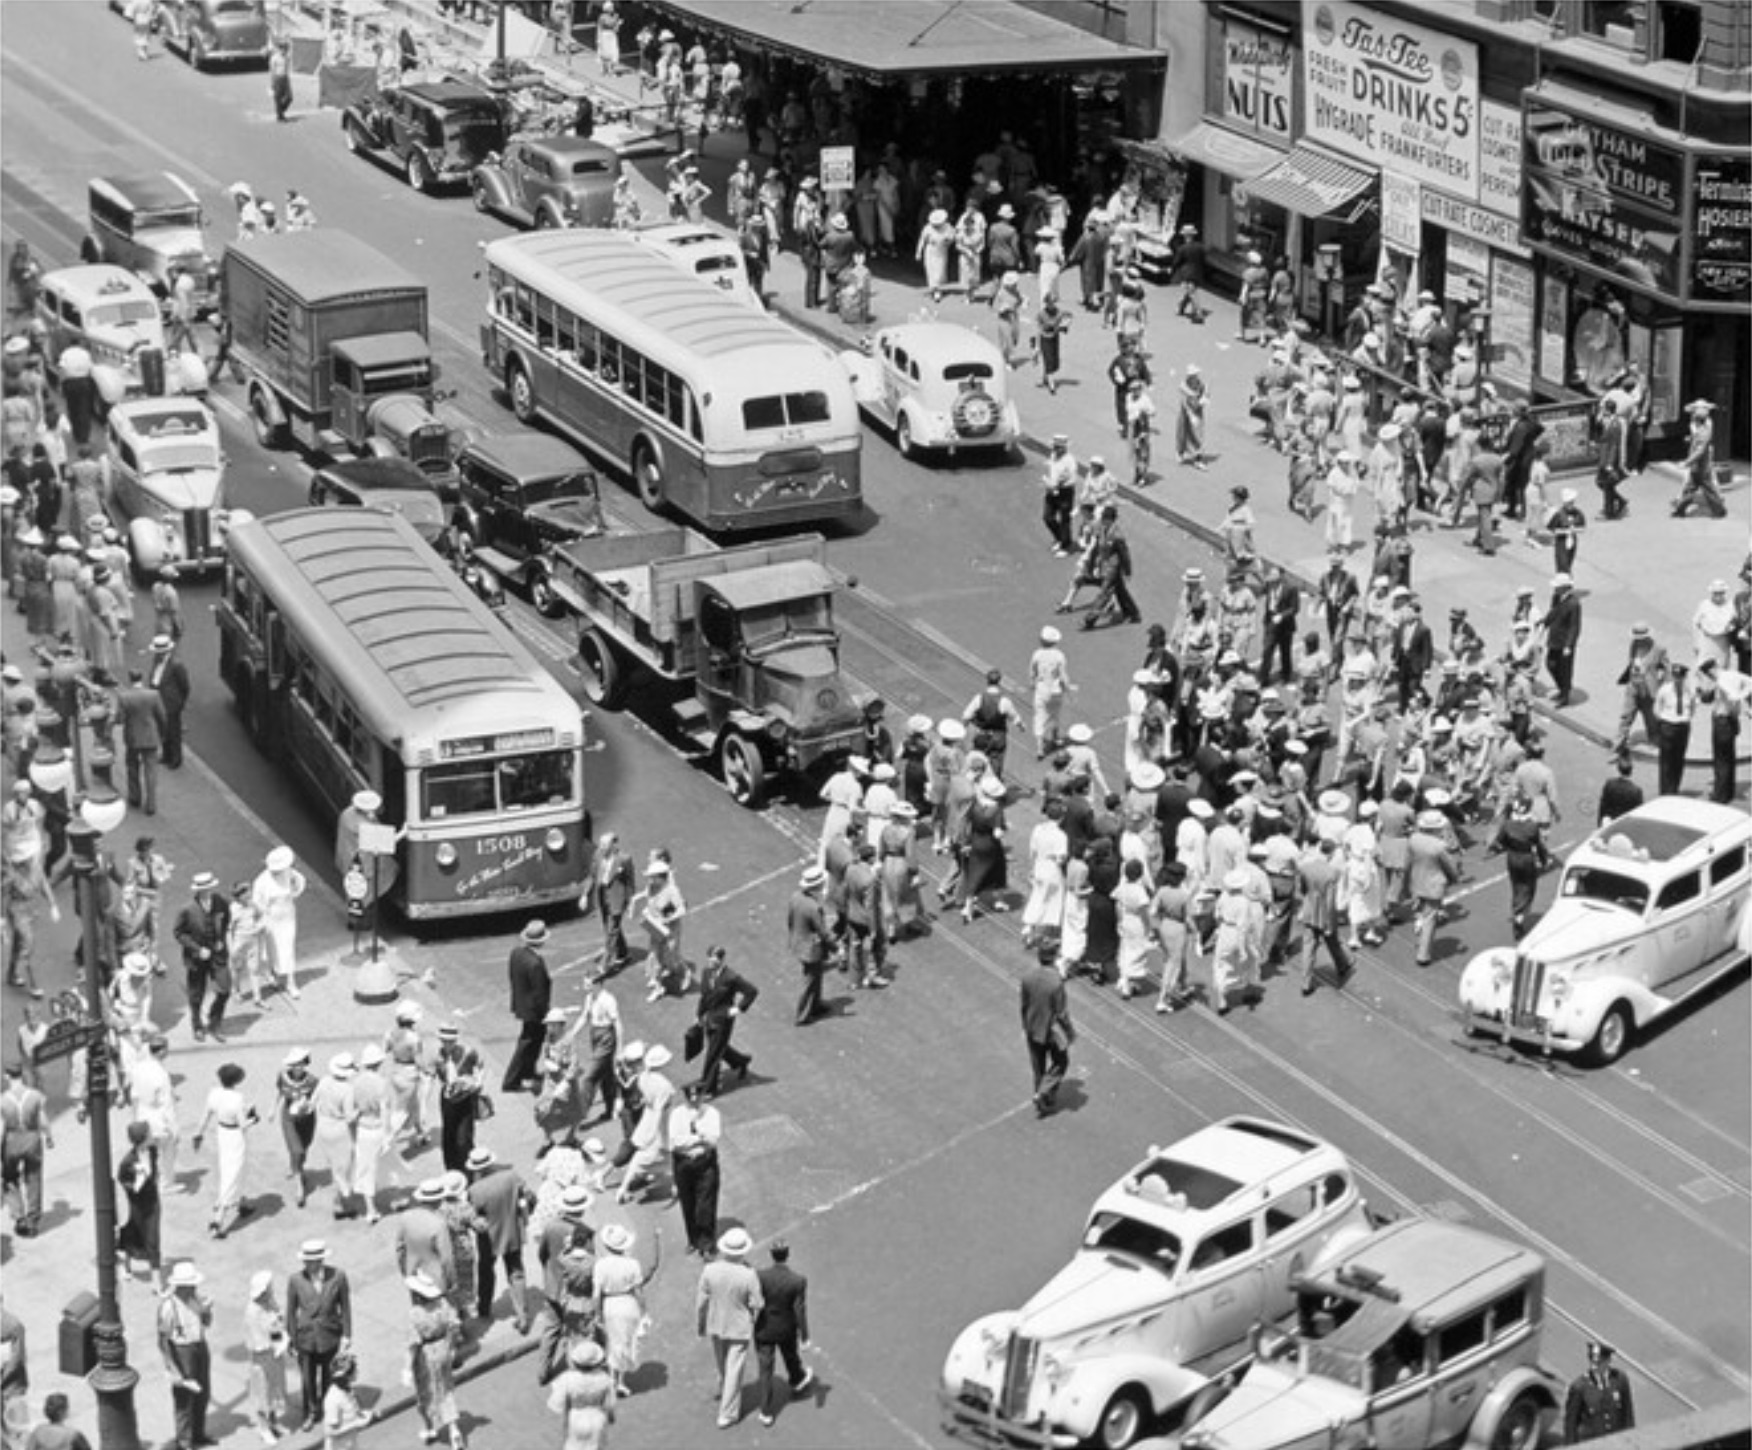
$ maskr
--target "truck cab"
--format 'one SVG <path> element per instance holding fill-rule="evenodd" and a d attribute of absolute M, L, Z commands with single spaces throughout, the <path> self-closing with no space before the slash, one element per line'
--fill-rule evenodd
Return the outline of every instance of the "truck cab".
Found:
<path fill-rule="evenodd" d="M 426 340 L 414 332 L 396 332 L 339 340 L 332 347 L 331 428 L 351 451 L 408 458 L 439 485 L 454 481 L 453 429 L 432 412 L 437 369 Z"/>

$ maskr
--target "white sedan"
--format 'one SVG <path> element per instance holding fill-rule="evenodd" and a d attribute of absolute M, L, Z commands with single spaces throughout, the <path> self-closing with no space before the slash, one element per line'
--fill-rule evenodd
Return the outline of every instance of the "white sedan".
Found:
<path fill-rule="evenodd" d="M 861 410 L 894 433 L 897 447 L 905 457 L 927 449 L 956 453 L 980 449 L 1007 456 L 1020 437 L 1019 415 L 1008 395 L 1007 366 L 998 345 L 967 328 L 946 323 L 916 321 L 879 330 L 869 340 L 866 351 L 847 350 L 840 354 Z"/>
<path fill-rule="evenodd" d="M 1704 990 L 1746 960 L 1752 921 L 1752 818 L 1742 808 L 1665 795 L 1599 828 L 1566 861 L 1555 905 L 1517 946 L 1491 949 L 1473 958 L 1460 977 L 1459 996 L 1468 1032 L 1585 1056 L 1601 1066 L 1619 1059 L 1637 1032 Z"/>
<path fill-rule="evenodd" d="M 226 529 L 247 514 L 228 515 L 224 507 L 226 459 L 214 414 L 197 398 L 145 398 L 126 400 L 113 405 L 108 415 L 105 458 L 109 510 L 126 532 L 134 567 L 143 576 L 150 576 L 167 563 L 195 571 L 219 569 L 223 561 Z"/>

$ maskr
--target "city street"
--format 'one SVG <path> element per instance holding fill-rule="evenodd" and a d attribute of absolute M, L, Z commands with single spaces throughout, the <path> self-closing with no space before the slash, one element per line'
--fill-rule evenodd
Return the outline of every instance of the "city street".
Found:
<path fill-rule="evenodd" d="M 1747 1091 L 1752 996 L 1744 972 L 1641 1043 L 1616 1067 L 1593 1072 L 1463 1035 L 1454 986 L 1470 954 L 1507 938 L 1508 888 L 1499 860 L 1474 849 L 1431 968 L 1416 968 L 1406 927 L 1366 955 L 1348 989 L 1300 997 L 1293 977 L 1273 977 L 1257 1010 L 1162 1015 L 1079 980 L 1070 989 L 1078 1035 L 1064 1112 L 1036 1121 L 1015 1002 L 1024 952 L 1014 917 L 940 918 L 926 937 L 896 950 L 893 988 L 863 994 L 832 978 L 833 1016 L 803 1031 L 790 1026 L 797 972 L 785 949 L 785 906 L 821 829 L 817 803 L 783 798 L 758 814 L 744 810 L 635 709 L 590 713 L 587 794 L 597 827 L 618 830 L 635 856 L 669 845 L 690 907 L 689 955 L 717 942 L 764 993 L 737 1036 L 756 1061 L 748 1082 L 725 1095 L 724 1216 L 763 1243 L 783 1234 L 808 1277 L 819 1389 L 765 1430 L 751 1416 L 723 1442 L 812 1448 L 942 1444 L 937 1383 L 950 1340 L 974 1316 L 1024 1300 L 1076 1247 L 1089 1201 L 1145 1152 L 1230 1112 L 1297 1123 L 1350 1155 L 1378 1212 L 1434 1214 L 1499 1232 L 1548 1256 L 1545 1362 L 1566 1378 L 1582 1369 L 1587 1339 L 1605 1337 L 1633 1379 L 1641 1422 L 1744 1399 L 1752 1389 L 1752 1098 Z M 197 75 L 173 57 L 136 62 L 127 24 L 98 5 L 6 5 L 0 73 L 0 229 L 57 265 L 76 259 L 89 177 L 172 169 L 202 194 L 214 251 L 231 238 L 229 183 L 309 195 L 321 226 L 351 231 L 426 279 L 448 406 L 489 431 L 516 426 L 479 361 L 479 245 L 506 232 L 461 195 L 429 198 L 343 149 L 337 113 L 314 109 L 315 80 L 299 76 L 294 125 L 275 126 L 264 74 Z M 867 518 L 829 537 L 829 561 L 848 583 L 837 605 L 847 669 L 889 702 L 889 721 L 960 714 L 988 665 L 1002 668 L 1024 710 L 1027 654 L 1065 584 L 1038 523 L 1038 457 L 987 467 L 913 464 L 867 427 L 862 458 Z M 241 878 L 281 839 L 334 888 L 329 830 L 246 735 L 217 676 L 212 584 L 185 585 L 186 659 L 197 681 L 188 742 L 200 765 L 165 778 L 158 847 L 178 863 L 173 904 L 201 865 Z M 200 1259 L 219 1304 L 215 1341 L 236 1346 L 248 1271 L 292 1268 L 301 1239 L 325 1232 L 354 1276 L 369 1396 L 406 1400 L 398 1381 L 405 1298 L 392 1266 L 393 1216 L 374 1230 L 286 1204 L 221 1245 L 203 1234 L 204 1199 L 168 1203 L 166 1253 Z M 349 948 L 332 888 L 306 907 L 319 975 L 297 1019 L 242 1017 L 226 1048 L 192 1044 L 176 971 L 157 993 L 190 1131 L 217 1061 L 245 1061 L 265 1115 L 278 1056 L 294 1041 L 325 1055 L 382 1036 L 391 1010 L 352 1002 Z M 698 1445 L 713 1431 L 711 1351 L 693 1332 L 696 1264 L 672 1209 L 600 1206 L 593 1223 L 619 1218 L 664 1242 L 643 1366 L 613 1428 L 617 1448 Z M 90 1434 L 90 1393 L 54 1370 L 54 1326 L 63 1303 L 92 1285 L 84 1133 L 58 1096 L 49 1229 L 37 1240 L 5 1241 L 5 1303 L 30 1327 L 32 1399 L 63 1389 Z M 500 1065 L 515 1036 L 504 979 L 517 919 L 391 936 L 410 996 L 465 1024 Z M 1076 694 L 1066 718 L 1088 720 L 1110 779 L 1119 779 L 1126 682 L 1144 648 L 1140 629 L 1066 634 Z M 511 1358 L 458 1390 L 475 1450 L 518 1450 L 557 1439 L 529 1358 Z M 265 515 L 304 505 L 310 469 L 294 453 L 264 453 L 245 422 L 233 384 L 213 392 L 229 451 L 231 504 Z M 1099 338 L 1088 339 L 1074 385 L 1051 402 L 1018 374 L 1024 426 L 1035 436 L 1069 426 L 1077 449 L 1119 459 Z M 1226 382 L 1208 495 L 1248 481 L 1262 512 L 1280 507 L 1279 461 L 1250 445 L 1243 360 L 1210 351 L 1205 365 Z M 1218 565 L 1217 551 L 1155 510 L 1127 512 L 1145 619 L 1168 619 L 1183 568 Z M 1560 727 L 1549 738 L 1565 814 L 1552 843 L 1559 858 L 1588 832 L 1608 762 L 1596 741 Z M 129 1329 L 143 1425 L 156 1444 L 170 1434 L 170 1397 L 150 1332 L 148 1290 L 129 1288 Z M 636 968 L 615 986 L 631 1035 L 679 1050 L 692 1000 L 646 1004 Z M 1038 771 L 1028 741 L 1012 748 L 1011 884 L 1021 878 Z M 504 1097 L 483 1141 L 527 1171 L 538 1141 L 524 1097 Z M 558 921 L 550 952 L 566 1002 L 601 933 L 577 917 Z M 582 700 L 567 632 L 515 602 L 509 617 Z M 215 1369 L 223 1444 L 247 1444 L 241 1355 L 232 1348 Z M 70 982 L 71 921 L 48 931 L 38 975 L 50 992 Z M 1634 575 L 1635 543 L 1599 540 L 1600 579 Z M 406 1411 L 362 1437 L 373 1448 L 411 1444 L 415 1426 Z M 1673 615 L 1687 617 L 1702 575 L 1674 585 Z M 280 1175 L 278 1135 L 263 1142 L 263 1180 Z M 640 517 L 632 492 L 607 486 L 617 516 Z M 1707 544 L 1731 572 L 1745 538 Z M 9 608 L 3 643 L 18 659 L 24 628 Z M 22 994 L 4 989 L 8 1051 Z M 124 851 L 146 826 L 131 818 L 111 844 Z"/>

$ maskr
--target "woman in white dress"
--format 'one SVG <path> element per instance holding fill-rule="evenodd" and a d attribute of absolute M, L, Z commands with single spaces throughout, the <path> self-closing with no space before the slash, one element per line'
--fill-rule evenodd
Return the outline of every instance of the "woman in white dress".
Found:
<path fill-rule="evenodd" d="M 592 1271 L 598 1318 L 605 1338 L 609 1373 L 617 1396 L 628 1397 L 632 1392 L 625 1379 L 638 1368 L 640 1345 L 646 1323 L 643 1288 L 657 1269 L 656 1261 L 648 1272 L 634 1255 L 635 1234 L 623 1224 L 611 1223 L 599 1235 L 600 1252 Z M 660 1239 L 656 1258 L 660 1261 Z"/>
<path fill-rule="evenodd" d="M 295 855 L 291 848 L 281 845 L 270 851 L 265 860 L 265 869 L 256 877 L 251 894 L 251 903 L 262 917 L 269 958 L 275 979 L 289 997 L 297 999 L 301 994 L 296 984 L 297 903 L 306 888 L 306 878 L 295 866 Z"/>
<path fill-rule="evenodd" d="M 1066 862 L 1063 892 L 1064 905 L 1060 941 L 1060 967 L 1067 973 L 1077 970 L 1087 949 L 1089 877 L 1087 863 L 1078 854 Z"/>
<path fill-rule="evenodd" d="M 606 0 L 597 21 L 596 47 L 602 73 L 606 75 L 617 74 L 620 58 L 619 32 L 622 21 L 612 0 Z"/>
<path fill-rule="evenodd" d="M 1148 968 L 1148 959 L 1152 944 L 1150 907 L 1153 893 L 1142 860 L 1128 859 L 1123 863 L 1121 884 L 1112 892 L 1117 911 L 1119 943 L 1118 958 L 1118 990 L 1121 998 L 1130 998 L 1142 990 Z"/>
<path fill-rule="evenodd" d="M 850 826 L 863 801 L 862 775 L 868 770 L 869 762 L 860 756 L 851 756 L 823 785 L 819 798 L 829 807 L 823 823 L 817 865 L 824 856 L 827 844 L 843 836 Z"/>
<path fill-rule="evenodd" d="M 1034 827 L 1029 840 L 1030 868 L 1030 891 L 1022 912 L 1022 940 L 1024 946 L 1033 946 L 1042 933 L 1057 932 L 1065 913 L 1065 864 L 1069 854 L 1069 839 L 1059 823 L 1065 811 L 1062 802 L 1054 797 L 1045 804 L 1045 818 Z"/>
<path fill-rule="evenodd" d="M 213 1133 L 216 1152 L 215 1197 L 208 1230 L 215 1238 L 224 1239 L 234 1220 L 249 1211 L 240 1191 L 247 1158 L 247 1129 L 258 1120 L 258 1114 L 238 1090 L 246 1075 L 242 1066 L 227 1062 L 217 1070 L 218 1085 L 209 1093 L 202 1119 L 193 1138 L 193 1146 L 198 1153 L 210 1129 Z"/>

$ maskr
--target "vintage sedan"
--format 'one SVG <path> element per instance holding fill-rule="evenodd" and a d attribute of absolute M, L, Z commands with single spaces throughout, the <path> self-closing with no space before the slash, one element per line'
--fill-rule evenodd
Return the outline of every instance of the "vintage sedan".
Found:
<path fill-rule="evenodd" d="M 108 412 L 104 463 L 109 511 L 126 533 L 134 568 L 146 578 L 168 563 L 185 572 L 215 571 L 223 564 L 227 529 L 249 516 L 241 511 L 228 513 L 224 505 L 227 460 L 213 413 L 202 403 L 188 398 L 140 398 L 117 403 Z"/>
<path fill-rule="evenodd" d="M 366 96 L 345 108 L 341 121 L 345 143 L 353 154 L 378 158 L 403 169 L 408 184 L 419 192 L 432 192 L 445 185 L 467 181 L 481 163 L 504 147 L 507 131 L 504 111 L 497 97 L 480 87 L 455 78 L 404 85 Z"/>
<path fill-rule="evenodd" d="M 1000 349 L 991 341 L 960 325 L 917 321 L 881 329 L 868 340 L 866 351 L 848 350 L 840 354 L 862 411 L 894 433 L 897 449 L 908 458 L 923 450 L 937 450 L 951 455 L 980 450 L 1007 456 L 1022 434 L 1016 406 L 1007 393 L 1007 368 Z"/>
<path fill-rule="evenodd" d="M 754 289 L 736 236 L 712 223 L 679 221 L 653 224 L 635 229 L 631 234 L 639 242 L 650 247 L 678 270 L 711 284 L 729 296 L 759 311 L 765 312 L 765 304 Z"/>
<path fill-rule="evenodd" d="M 1619 1059 L 1637 1033 L 1745 962 L 1752 923 L 1752 877 L 1748 861 L 1752 819 L 1743 808 L 1664 795 L 1603 826 L 1579 846 L 1566 861 L 1554 906 L 1516 946 L 1490 949 L 1471 959 L 1460 978 L 1459 997 L 1468 1032 L 1579 1054 L 1602 1066 Z"/>
<path fill-rule="evenodd" d="M 1539 1365 L 1543 1320 L 1544 1259 L 1530 1250 L 1466 1226 L 1430 1219 L 1406 1219 L 1384 1227 L 1297 1281 L 1294 1330 L 1286 1335 L 1265 1328 L 1258 1336 L 1259 1353 L 1242 1375 L 1181 1439 L 1182 1450 L 1427 1450 L 1462 1445 L 1500 1450 L 1534 1450 L 1552 1428 L 1563 1386 Z"/>
<path fill-rule="evenodd" d="M 218 264 L 208 251 L 204 229 L 205 215 L 199 197 L 185 180 L 169 171 L 139 176 L 97 177 L 88 183 L 89 230 L 81 243 L 81 260 L 89 264 L 108 263 L 134 271 L 159 297 L 167 296 L 173 284 L 173 271 L 187 270 L 195 279 L 197 316 L 208 316 L 216 302 Z"/>
<path fill-rule="evenodd" d="M 438 547 L 447 527 L 445 504 L 430 476 L 417 465 L 403 457 L 375 457 L 334 462 L 313 474 L 308 497 L 312 507 L 359 507 L 397 513 L 406 518 L 426 542 Z"/>
<path fill-rule="evenodd" d="M 42 276 L 36 300 L 36 320 L 41 324 L 50 371 L 58 380 L 63 366 L 87 369 L 107 403 L 132 393 L 169 391 L 204 395 L 209 381 L 200 357 L 185 351 L 166 357 L 166 335 L 158 299 L 144 281 L 132 271 L 108 263 L 59 268 Z"/>
<path fill-rule="evenodd" d="M 1158 1419 L 1192 1410 L 1208 1387 L 1252 1353 L 1250 1335 L 1257 1321 L 1279 1319 L 1294 1309 L 1294 1278 L 1372 1230 L 1366 1207 L 1349 1164 L 1338 1149 L 1294 1129 L 1250 1117 L 1231 1117 L 1149 1155 L 1096 1200 L 1077 1252 L 1021 1309 L 985 1316 L 960 1332 L 944 1365 L 941 1397 L 950 1432 L 985 1443 L 1054 1447 L 1092 1442 L 1108 1450 L 1130 1445 Z"/>
<path fill-rule="evenodd" d="M 613 219 L 613 190 L 619 162 L 616 152 L 592 140 L 574 136 L 530 136 L 510 140 L 501 154 L 491 156 L 472 173 L 471 191 L 477 209 L 501 215 L 521 226 L 539 229 L 574 226 L 608 227 Z"/>
<path fill-rule="evenodd" d="M 158 0 L 157 21 L 166 49 L 182 53 L 189 64 L 198 71 L 214 64 L 245 62 L 266 64 L 272 47 L 272 36 L 265 0 Z"/>

